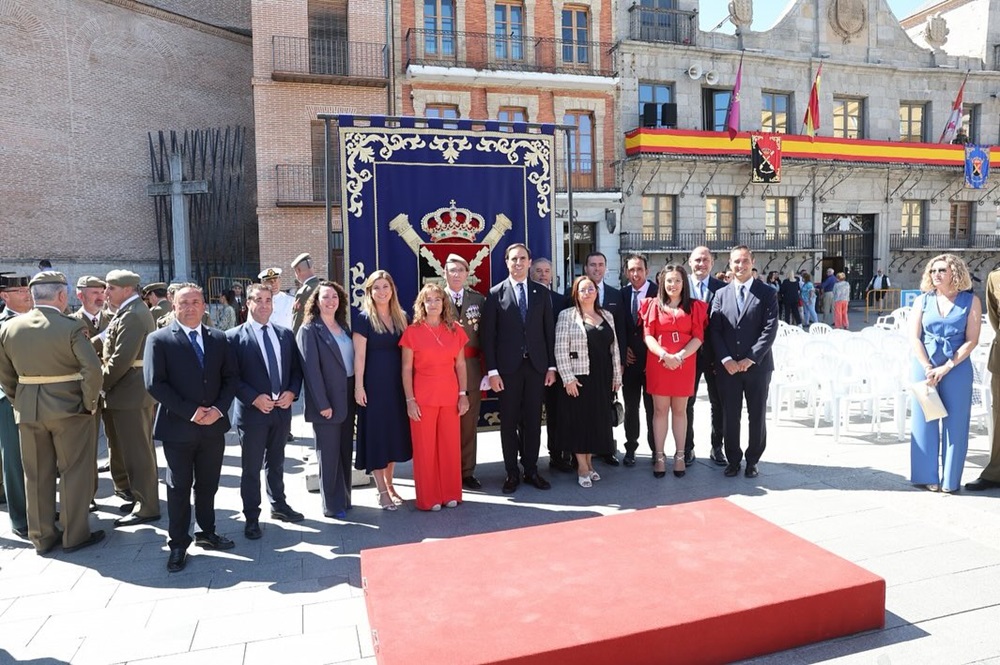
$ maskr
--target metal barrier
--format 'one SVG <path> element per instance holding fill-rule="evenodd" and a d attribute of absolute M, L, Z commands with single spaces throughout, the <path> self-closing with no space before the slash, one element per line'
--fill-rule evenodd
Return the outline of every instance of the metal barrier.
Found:
<path fill-rule="evenodd" d="M 874 312 L 878 315 L 885 313 L 890 313 L 901 306 L 901 289 L 872 289 L 865 292 L 865 322 L 870 323 L 870 313 Z"/>
<path fill-rule="evenodd" d="M 210 276 L 205 287 L 206 303 L 214 303 L 219 295 L 231 289 L 232 285 L 237 283 L 241 285 L 245 294 L 249 285 L 258 280 L 252 278 L 238 277 Z"/>

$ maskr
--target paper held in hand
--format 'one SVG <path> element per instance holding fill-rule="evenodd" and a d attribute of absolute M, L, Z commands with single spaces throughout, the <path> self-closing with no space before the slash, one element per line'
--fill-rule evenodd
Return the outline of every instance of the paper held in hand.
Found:
<path fill-rule="evenodd" d="M 946 417 L 948 413 L 941 399 L 936 387 L 929 385 L 927 380 L 913 383 L 911 390 L 920 406 L 926 421 L 931 421 L 940 419 Z"/>

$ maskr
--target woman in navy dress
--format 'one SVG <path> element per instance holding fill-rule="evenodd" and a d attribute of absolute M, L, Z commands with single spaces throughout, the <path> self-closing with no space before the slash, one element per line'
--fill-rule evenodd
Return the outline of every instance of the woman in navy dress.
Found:
<path fill-rule="evenodd" d="M 953 254 L 942 254 L 930 260 L 925 268 L 921 284 L 922 295 L 915 300 L 909 320 L 914 360 L 911 377 L 914 382 L 926 380 L 930 386 L 935 386 L 948 414 L 940 420 L 926 421 L 918 400 L 912 399 L 911 456 L 911 482 L 932 491 L 955 492 L 959 489 L 968 447 L 973 371 L 969 357 L 978 343 L 982 319 L 982 308 L 979 299 L 972 292 L 971 278 L 963 260 Z"/>
<path fill-rule="evenodd" d="M 408 324 L 399 302 L 396 287 L 389 273 L 378 269 L 366 279 L 359 315 L 353 329 L 356 374 L 355 399 L 358 406 L 356 468 L 372 474 L 379 492 L 379 506 L 385 510 L 394 510 L 403 501 L 393 486 L 394 463 L 409 461 L 413 457 L 410 429 L 402 383 L 402 357 L 399 341 Z"/>

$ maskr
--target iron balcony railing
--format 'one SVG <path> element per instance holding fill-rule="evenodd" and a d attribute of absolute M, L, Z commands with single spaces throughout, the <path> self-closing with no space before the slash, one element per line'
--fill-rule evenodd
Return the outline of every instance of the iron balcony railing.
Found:
<path fill-rule="evenodd" d="M 316 81 L 327 79 L 358 79 L 358 83 L 373 82 L 384 85 L 388 78 L 387 48 L 385 44 L 341 41 L 282 36 L 273 36 L 272 41 L 272 63 L 273 77 L 277 79 Z"/>
<path fill-rule="evenodd" d="M 276 166 L 276 179 L 277 189 L 276 206 L 321 206 L 325 204 L 324 173 L 324 168 L 320 166 L 283 164 Z M 331 202 L 335 205 L 339 205 L 341 201 L 341 186 L 339 165 L 332 165 L 331 172 L 330 186 Z"/>
<path fill-rule="evenodd" d="M 580 159 L 574 161 L 571 169 L 573 192 L 610 192 L 619 191 L 613 162 Z M 556 192 L 565 192 L 567 188 L 567 168 L 563 159 L 556 169 Z"/>
<path fill-rule="evenodd" d="M 698 29 L 697 12 L 674 9 L 659 9 L 633 4 L 629 9 L 629 39 L 647 42 L 663 42 L 688 45 L 694 45 Z"/>
<path fill-rule="evenodd" d="M 889 250 L 918 249 L 1000 249 L 1000 235 L 988 234 L 915 234 L 896 233 L 890 234 L 889 243 Z"/>
<path fill-rule="evenodd" d="M 674 252 L 689 251 L 695 247 L 706 246 L 713 250 L 720 251 L 727 250 L 738 245 L 746 245 L 752 250 L 791 250 L 814 251 L 822 249 L 822 235 L 808 233 L 780 234 L 761 231 L 721 232 L 647 233 L 622 231 L 620 241 L 621 251 L 664 252 Z"/>
<path fill-rule="evenodd" d="M 515 35 L 498 35 L 418 29 L 408 29 L 406 37 L 407 65 L 422 65 L 456 67 L 467 67 L 472 69 L 585 75 L 594 76 L 614 76 L 611 50 L 612 44 Z"/>

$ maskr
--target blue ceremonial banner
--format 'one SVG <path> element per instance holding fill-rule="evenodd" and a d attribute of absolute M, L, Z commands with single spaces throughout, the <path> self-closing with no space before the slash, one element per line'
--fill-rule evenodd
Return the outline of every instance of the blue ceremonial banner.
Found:
<path fill-rule="evenodd" d="M 971 188 L 980 189 L 984 186 L 989 176 L 990 147 L 986 146 L 971 144 L 965 144 L 965 178 L 966 186 Z"/>
<path fill-rule="evenodd" d="M 445 258 L 455 252 L 470 261 L 470 287 L 486 295 L 490 287 L 508 276 L 503 254 L 511 243 L 525 243 L 535 256 L 552 257 L 555 227 L 553 221 L 553 126 L 543 126 L 541 133 L 527 133 L 527 127 L 515 125 L 513 132 L 501 132 L 497 123 L 484 123 L 485 131 L 473 130 L 469 121 L 449 121 L 458 129 L 444 129 L 441 119 L 420 120 L 428 127 L 416 127 L 413 119 L 403 119 L 401 127 L 386 127 L 384 118 L 370 118 L 371 126 L 355 127 L 354 116 L 339 116 L 345 265 L 352 310 L 358 310 L 366 276 L 378 268 L 390 271 L 397 285 L 401 305 L 409 312 L 419 288 L 428 280 L 443 280 Z"/>

